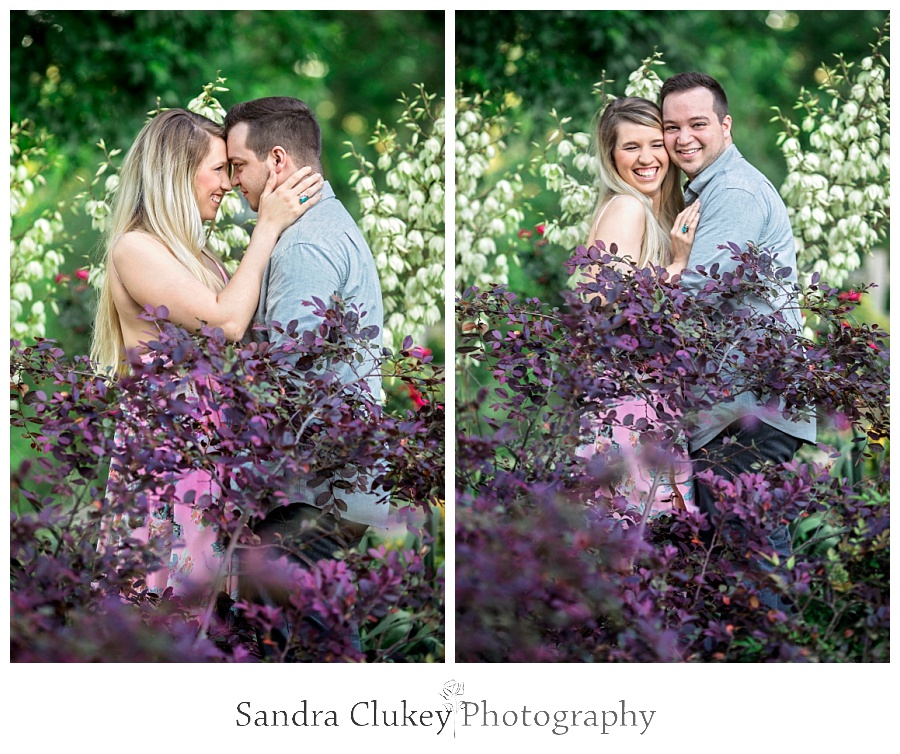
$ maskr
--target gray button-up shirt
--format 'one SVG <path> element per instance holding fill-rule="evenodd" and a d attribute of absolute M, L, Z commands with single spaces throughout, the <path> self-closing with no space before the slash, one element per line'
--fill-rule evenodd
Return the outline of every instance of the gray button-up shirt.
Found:
<path fill-rule="evenodd" d="M 691 180 L 685 190 L 685 200 L 689 205 L 699 197 L 701 201 L 700 220 L 686 271 L 682 277 L 682 288 L 689 292 L 697 292 L 707 279 L 689 270 L 702 264 L 707 270 L 717 262 L 721 272 L 734 270 L 738 263 L 731 258 L 731 250 L 718 247 L 732 242 L 745 249 L 748 242 L 777 255 L 776 268 L 790 267 L 792 273 L 782 281 L 790 288 L 797 283 L 797 263 L 793 235 L 784 203 L 771 182 L 743 158 L 736 146 L 730 145 L 716 161 Z M 701 448 L 735 420 L 748 414 L 756 416 L 767 424 L 808 442 L 816 442 L 816 423 L 813 411 L 799 421 L 784 418 L 779 410 L 760 410 L 765 404 L 764 398 L 742 391 L 731 402 L 718 406 L 714 411 L 702 415 L 689 443 L 692 451 Z M 758 311 L 767 314 L 779 309 L 790 326 L 799 333 L 802 328 L 797 295 L 774 291 L 771 301 L 755 299 L 751 303 Z"/>
<path fill-rule="evenodd" d="M 317 329 L 323 320 L 314 314 L 314 308 L 302 305 L 316 297 L 328 304 L 336 292 L 346 304 L 357 304 L 363 313 L 362 326 L 376 325 L 379 335 L 364 348 L 358 349 L 363 360 L 355 365 L 340 363 L 329 364 L 344 385 L 357 385 L 362 378 L 367 383 L 375 400 L 380 400 L 381 386 L 380 363 L 377 358 L 381 348 L 384 315 L 380 282 L 372 254 L 358 227 L 326 180 L 322 192 L 322 199 L 282 234 L 265 269 L 255 322 L 266 327 L 264 331 L 254 330 L 254 338 L 275 343 L 282 342 L 286 337 L 271 328 L 275 321 L 286 328 L 291 321 L 298 320 L 298 333 Z M 370 492 L 338 493 L 347 504 L 347 511 L 341 515 L 349 521 L 382 527 L 386 525 L 389 507 L 383 489 Z M 290 502 L 312 503 L 324 488 L 309 487 L 303 479 L 287 480 Z"/>

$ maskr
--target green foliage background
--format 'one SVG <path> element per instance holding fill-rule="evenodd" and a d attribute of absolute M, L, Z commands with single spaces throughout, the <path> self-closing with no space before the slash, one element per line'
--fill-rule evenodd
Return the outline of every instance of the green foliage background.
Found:
<path fill-rule="evenodd" d="M 571 117 L 570 130 L 589 131 L 600 100 L 592 94 L 593 85 L 605 78 L 614 82 L 607 90 L 621 95 L 629 74 L 656 51 L 662 52 L 665 65 L 655 71 L 662 78 L 684 70 L 699 70 L 717 77 L 728 94 L 735 141 L 746 158 L 780 187 L 788 171 L 776 142 L 781 125 L 771 122 L 774 106 L 790 114 L 801 88 L 817 89 L 820 64 L 834 65 L 836 53 L 843 53 L 848 60 L 857 60 L 868 54 L 876 36 L 874 31 L 889 14 L 885 10 L 725 11 L 548 10 L 544 11 L 456 11 L 456 58 L 457 85 L 466 96 L 489 90 L 494 100 L 515 104 L 509 116 L 520 124 L 518 132 L 506 138 L 509 149 L 495 167 L 498 174 L 528 161 L 534 143 L 542 145 L 555 126 L 549 111 Z M 553 301 L 566 279 L 555 257 L 546 260 L 549 251 L 512 236 L 509 246 L 519 252 L 521 268 L 510 271 L 512 288 Z M 531 230 L 555 209 L 556 197 L 546 195 L 541 178 L 523 172 L 527 200 L 525 227 Z"/>
<path fill-rule="evenodd" d="M 289 95 L 308 101 L 317 113 L 323 132 L 323 169 L 341 199 L 356 213 L 356 197 L 347 183 L 356 162 L 343 158 L 348 140 L 363 152 L 378 120 L 393 126 L 402 110 L 398 98 L 419 83 L 442 98 L 444 75 L 444 13 L 440 11 L 10 11 L 10 84 L 11 122 L 29 119 L 53 135 L 52 155 L 58 162 L 20 220 L 28 224 L 48 208 L 71 199 L 84 187 L 76 177 L 90 178 L 103 156 L 96 144 L 102 138 L 108 148 L 127 150 L 152 109 L 183 106 L 220 72 L 229 90 L 219 97 L 223 107 L 262 96 Z M 89 335 L 89 291 L 60 290 L 60 321 L 49 323 L 48 334 L 74 353 L 85 353 Z M 68 269 L 85 266 L 87 255 L 94 253 L 98 238 L 85 216 L 66 216 L 67 228 L 76 236 Z"/>
<path fill-rule="evenodd" d="M 47 211 L 62 206 L 70 250 L 62 272 L 71 273 L 97 257 L 100 237 L 84 212 L 67 211 L 77 194 L 85 189 L 104 156 L 97 144 L 102 138 L 108 150 L 121 149 L 117 166 L 147 118 L 158 107 L 183 107 L 220 73 L 230 91 L 217 94 L 225 109 L 238 102 L 268 95 L 289 95 L 308 101 L 317 113 L 323 135 L 323 170 L 352 215 L 359 217 L 358 200 L 348 181 L 358 162 L 344 158 L 350 141 L 359 153 L 372 154 L 369 140 L 379 121 L 394 129 L 403 110 L 401 94 L 412 95 L 418 83 L 440 99 L 444 98 L 444 11 L 61 11 L 10 11 L 10 123 L 30 119 L 39 131 L 49 132 L 47 185 L 38 186 L 11 229 L 14 236 Z M 58 317 L 48 313 L 47 334 L 71 355 L 88 352 L 94 297 L 91 287 L 73 278 L 71 282 L 48 283 L 59 308 Z M 14 468 L 30 451 L 13 432 L 11 460 Z M 443 360 L 443 342 L 432 344 L 436 358 Z"/>

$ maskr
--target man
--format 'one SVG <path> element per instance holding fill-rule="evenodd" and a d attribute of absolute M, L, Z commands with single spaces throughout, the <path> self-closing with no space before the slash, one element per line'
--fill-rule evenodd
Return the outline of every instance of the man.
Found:
<path fill-rule="evenodd" d="M 361 326 L 377 326 L 377 335 L 367 350 L 360 348 L 361 360 L 355 365 L 340 363 L 328 364 L 348 390 L 362 390 L 363 381 L 377 401 L 381 390 L 380 365 L 372 354 L 380 352 L 383 323 L 382 291 L 372 254 L 358 227 L 325 180 L 320 201 L 283 233 L 272 253 L 264 275 L 256 319 L 266 330 L 254 332 L 256 338 L 279 344 L 287 337 L 274 328 L 275 322 L 285 328 L 296 319 L 298 333 L 317 329 L 321 323 L 313 308 L 302 304 L 316 297 L 328 304 L 334 294 L 366 311 Z M 271 173 L 276 175 L 276 188 L 304 165 L 321 174 L 321 133 L 315 116 L 305 102 L 289 97 L 268 97 L 234 105 L 225 116 L 225 128 L 233 186 L 241 190 L 254 212 L 258 209 L 260 196 Z M 384 492 L 376 490 L 340 494 L 347 509 L 336 516 L 321 510 L 321 495 L 330 485 L 310 487 L 304 478 L 287 481 L 286 490 L 291 504 L 276 509 L 255 529 L 264 543 L 274 545 L 280 537 L 300 547 L 298 561 L 307 564 L 332 555 L 338 549 L 358 545 L 368 526 L 385 527 L 389 508 Z"/>
<path fill-rule="evenodd" d="M 783 281 L 789 286 L 797 284 L 797 266 L 793 235 L 784 203 L 770 181 L 744 159 L 732 141 L 731 120 L 724 90 L 715 79 L 699 72 L 679 73 L 664 82 L 660 93 L 665 145 L 673 163 L 686 174 L 685 203 L 701 200 L 700 221 L 681 286 L 689 292 L 697 292 L 706 280 L 692 269 L 702 264 L 707 270 L 717 262 L 721 271 L 734 270 L 738 263 L 731 258 L 731 250 L 718 248 L 731 241 L 743 247 L 748 243 L 777 255 L 776 267 L 789 267 L 792 273 Z M 796 421 L 785 419 L 780 412 L 765 408 L 764 399 L 743 391 L 705 415 L 690 437 L 690 450 L 695 473 L 708 469 L 727 479 L 749 470 L 759 459 L 779 463 L 789 461 L 803 442 L 815 442 L 816 426 L 813 414 Z M 780 308 L 789 325 L 798 332 L 802 328 L 796 297 L 776 296 L 770 301 L 753 300 L 754 308 L 766 315 Z M 782 559 L 790 554 L 790 537 L 784 526 L 769 539 Z M 697 505 L 711 515 L 715 506 L 709 489 L 698 482 L 695 487 Z"/>

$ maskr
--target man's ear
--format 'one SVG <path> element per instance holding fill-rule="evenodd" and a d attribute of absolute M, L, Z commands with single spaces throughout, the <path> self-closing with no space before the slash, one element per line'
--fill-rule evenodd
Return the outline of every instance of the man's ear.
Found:
<path fill-rule="evenodd" d="M 283 147 L 277 145 L 270 150 L 269 157 L 272 170 L 277 173 L 281 173 L 287 166 L 287 154 Z"/>
<path fill-rule="evenodd" d="M 726 140 L 730 141 L 732 137 L 731 130 L 732 123 L 732 119 L 730 115 L 726 115 L 722 121 L 723 135 Z"/>

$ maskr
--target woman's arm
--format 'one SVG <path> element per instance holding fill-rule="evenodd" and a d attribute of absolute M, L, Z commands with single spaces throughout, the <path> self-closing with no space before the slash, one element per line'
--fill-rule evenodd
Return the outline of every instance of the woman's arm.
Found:
<path fill-rule="evenodd" d="M 265 267 L 282 232 L 321 199 L 322 178 L 305 168 L 290 176 L 278 189 L 272 190 L 276 175 L 271 173 L 260 202 L 260 215 L 249 244 L 235 273 L 224 289 L 217 293 L 208 288 L 174 257 L 167 247 L 156 239 L 142 232 L 127 233 L 114 245 L 111 252 L 118 276 L 129 295 L 141 306 L 166 306 L 170 321 L 192 330 L 200 329 L 202 323 L 221 328 L 229 339 L 240 340 L 249 326 L 257 307 Z M 301 205 L 299 198 L 302 193 L 310 199 Z"/>

